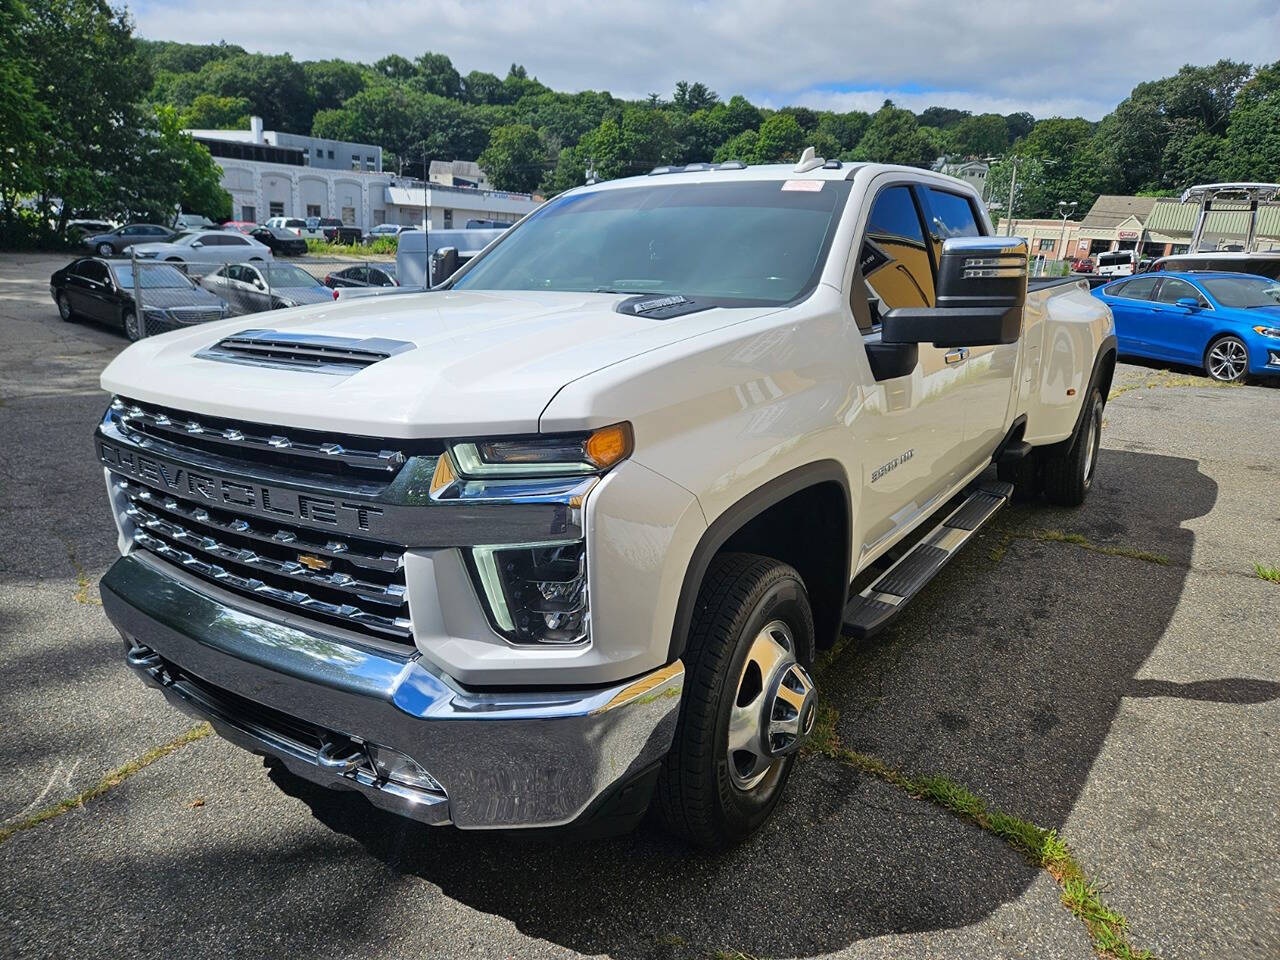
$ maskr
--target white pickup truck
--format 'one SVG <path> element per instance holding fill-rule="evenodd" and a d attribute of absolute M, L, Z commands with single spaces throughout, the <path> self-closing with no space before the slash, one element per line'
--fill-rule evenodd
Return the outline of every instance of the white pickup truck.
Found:
<path fill-rule="evenodd" d="M 815 716 L 815 685 L 808 666 L 842 631 L 862 637 L 886 625 L 1014 491 L 1077 505 L 1090 488 L 1116 348 L 1111 314 L 1078 280 L 1028 287 L 1026 242 L 994 235 L 977 194 L 961 181 L 917 169 L 806 158 L 794 166 L 695 165 L 579 188 L 549 201 L 436 290 L 228 320 L 149 339 L 127 348 L 101 376 L 112 399 L 95 437 L 123 553 L 100 584 L 106 612 L 124 636 L 127 663 L 184 710 L 211 721 L 219 733 L 314 782 L 357 790 L 376 805 L 424 822 L 468 828 L 627 827 L 655 800 L 669 827 L 698 845 L 721 846 L 745 837 L 773 811 Z"/>

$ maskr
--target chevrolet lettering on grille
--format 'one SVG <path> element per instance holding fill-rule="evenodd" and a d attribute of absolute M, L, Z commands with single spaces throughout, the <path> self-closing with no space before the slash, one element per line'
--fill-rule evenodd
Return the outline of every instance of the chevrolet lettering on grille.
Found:
<path fill-rule="evenodd" d="M 314 495 L 258 483 L 237 481 L 196 471 L 167 459 L 122 448 L 98 439 L 99 458 L 109 469 L 157 489 L 171 492 L 176 495 L 266 517 L 295 520 L 352 534 L 378 534 L 383 524 L 383 510 L 367 504 Z"/>

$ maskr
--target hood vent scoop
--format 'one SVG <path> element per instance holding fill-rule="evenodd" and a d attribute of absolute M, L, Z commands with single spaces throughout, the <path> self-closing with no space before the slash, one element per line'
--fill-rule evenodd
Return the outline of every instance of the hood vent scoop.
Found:
<path fill-rule="evenodd" d="M 353 338 L 304 333 L 282 332 L 266 329 L 250 329 L 233 334 L 196 354 L 199 358 L 261 366 L 305 370 L 327 374 L 350 375 L 383 360 L 414 348 L 411 342 L 379 338 Z"/>

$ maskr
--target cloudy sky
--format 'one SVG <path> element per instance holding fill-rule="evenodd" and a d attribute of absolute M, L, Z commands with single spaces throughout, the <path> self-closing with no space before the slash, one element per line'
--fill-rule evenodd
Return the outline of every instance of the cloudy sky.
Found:
<path fill-rule="evenodd" d="M 503 75 L 514 60 L 555 90 L 604 89 L 618 96 L 669 95 L 677 80 L 701 80 L 725 98 L 739 92 L 761 105 L 799 104 L 834 109 L 875 109 L 886 97 L 915 110 L 934 104 L 974 110 L 1101 118 L 1139 82 L 1170 74 L 1187 61 L 1205 65 L 1224 57 L 1259 64 L 1280 58 L 1280 4 L 1273 0 L 1061 0 L 1035 3 L 986 0 L 845 0 L 770 2 L 759 0 L 524 0 L 128 0 L 142 36 L 199 43 L 225 40 L 256 52 L 290 52 L 297 60 L 336 57 L 371 62 L 391 52 L 413 57 L 427 49 L 448 54 L 462 74 L 477 68 Z"/>

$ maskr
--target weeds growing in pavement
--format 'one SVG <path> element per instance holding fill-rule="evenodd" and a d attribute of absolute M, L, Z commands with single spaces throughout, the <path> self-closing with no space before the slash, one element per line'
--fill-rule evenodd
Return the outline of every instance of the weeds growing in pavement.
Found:
<path fill-rule="evenodd" d="M 1060 884 L 1062 903 L 1085 925 L 1095 949 L 1101 956 L 1121 960 L 1152 960 L 1149 951 L 1135 949 L 1128 939 L 1126 919 L 1103 901 L 1095 884 L 1090 883 L 1067 845 L 1055 832 L 1003 812 L 990 810 L 984 800 L 955 781 L 943 776 L 911 776 L 889 765 L 879 758 L 847 749 L 840 742 L 835 730 L 839 714 L 832 708 L 823 706 L 806 748 L 940 807 L 997 836 L 1032 863 L 1046 870 Z"/>
<path fill-rule="evenodd" d="M 41 809 L 17 822 L 0 828 L 0 843 L 4 843 L 16 834 L 36 827 L 86 803 L 110 790 L 151 764 L 190 743 L 204 738 L 213 733 L 209 723 L 201 723 L 187 730 L 169 742 L 152 748 L 142 755 L 107 773 L 95 784 L 73 796 Z"/>
<path fill-rule="evenodd" d="M 1255 563 L 1254 570 L 1257 577 L 1266 581 L 1273 583 L 1280 584 L 1280 567 Z"/>

